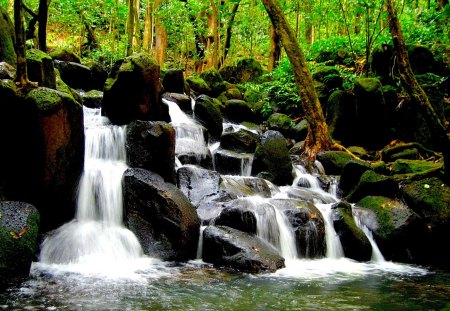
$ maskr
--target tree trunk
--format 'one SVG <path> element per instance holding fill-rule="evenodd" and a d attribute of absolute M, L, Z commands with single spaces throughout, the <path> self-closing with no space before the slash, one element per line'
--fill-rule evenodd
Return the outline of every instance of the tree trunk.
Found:
<path fill-rule="evenodd" d="M 140 32 L 140 14 L 139 16 L 140 10 L 140 0 L 135 0 L 134 11 L 135 9 L 134 16 L 135 20 L 134 25 L 134 33 L 133 38 L 134 50 L 139 52 L 140 51 L 142 46 Z"/>
<path fill-rule="evenodd" d="M 167 46 L 167 32 L 165 27 L 160 17 L 157 16 L 155 22 L 155 57 L 157 62 L 160 66 L 162 68 L 164 64 L 166 54 Z M 154 3 L 157 8 L 161 5 L 162 1 L 158 0 Z"/>
<path fill-rule="evenodd" d="M 306 1 L 305 4 L 305 11 L 306 15 L 304 21 L 305 19 L 305 42 L 308 44 L 312 44 L 314 40 L 314 30 L 312 22 L 312 4 L 310 1 Z"/>
<path fill-rule="evenodd" d="M 133 52 L 133 47 L 134 27 L 135 18 L 134 16 L 135 10 L 134 8 L 135 0 L 128 0 L 129 7 L 128 8 L 128 12 L 127 29 L 127 33 L 128 37 L 126 54 L 127 56 L 131 56 Z"/>
<path fill-rule="evenodd" d="M 389 27 L 393 42 L 398 58 L 398 64 L 401 83 L 403 87 L 412 100 L 418 104 L 421 109 L 427 124 L 432 134 L 436 139 L 441 147 L 444 159 L 445 180 L 450 181 L 450 141 L 446 129 L 436 114 L 426 94 L 417 81 L 413 73 L 410 65 L 406 48 L 403 38 L 400 24 L 397 15 L 396 9 L 391 0 L 386 0 L 386 6 L 388 14 Z"/>
<path fill-rule="evenodd" d="M 206 61 L 205 68 L 218 68 L 219 60 L 219 39 L 218 22 L 219 24 L 218 17 L 218 10 L 217 6 L 214 1 L 215 0 L 210 0 L 211 9 L 208 13 L 207 17 L 208 25 L 208 30 L 209 28 L 206 47 Z"/>
<path fill-rule="evenodd" d="M 38 31 L 38 33 L 39 49 L 44 52 L 47 52 L 47 45 L 46 41 L 47 37 L 47 30 L 48 12 L 49 0 L 39 0 L 38 19 L 39 26 Z"/>
<path fill-rule="evenodd" d="M 268 67 L 268 71 L 271 72 L 277 67 L 278 63 L 281 58 L 281 50 L 280 39 L 278 35 L 275 30 L 274 26 L 272 24 L 271 28 L 270 47 L 269 58 Z"/>
<path fill-rule="evenodd" d="M 25 47 L 25 34 L 23 22 L 22 0 L 14 0 L 14 19 L 16 40 L 16 44 L 15 48 L 17 57 L 17 66 L 16 77 L 15 81 L 19 87 L 26 87 L 29 83 L 27 72 L 26 56 Z"/>
<path fill-rule="evenodd" d="M 223 55 L 220 61 L 219 67 L 220 67 L 225 63 L 229 50 L 231 46 L 232 28 L 234 23 L 235 17 L 239 7 L 240 3 L 240 1 L 238 1 L 238 2 L 234 4 L 231 11 L 230 18 L 227 24 L 226 32 L 224 42 Z"/>
<path fill-rule="evenodd" d="M 143 41 L 143 47 L 144 51 L 148 52 L 151 46 L 152 32 L 152 5 L 154 4 L 150 3 L 150 0 L 147 0 L 146 3 L 146 11 L 144 28 Z"/>
<path fill-rule="evenodd" d="M 327 125 L 325 121 L 318 97 L 314 87 L 312 77 L 307 64 L 305 56 L 296 39 L 294 33 L 288 24 L 281 8 L 275 0 L 262 0 L 266 10 L 277 32 L 281 39 L 282 44 L 290 61 L 305 113 L 305 116 L 309 124 L 308 134 L 303 147 L 305 155 L 313 159 L 319 151 L 332 149 L 333 141 L 329 134 Z"/>
<path fill-rule="evenodd" d="M 447 0 L 437 0 L 436 3 L 436 10 L 440 11 L 441 9 L 445 7 L 445 5 L 448 5 L 449 3 L 449 1 Z"/>

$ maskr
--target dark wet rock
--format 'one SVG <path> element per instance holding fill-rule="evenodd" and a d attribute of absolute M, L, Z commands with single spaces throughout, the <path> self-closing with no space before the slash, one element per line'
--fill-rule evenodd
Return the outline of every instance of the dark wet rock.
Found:
<path fill-rule="evenodd" d="M 248 153 L 252 153 L 255 151 L 257 143 L 259 140 L 259 135 L 253 132 L 244 129 L 240 129 L 235 132 L 227 133 L 223 134 L 220 139 L 221 147 L 225 149 L 232 150 L 237 152 Z"/>
<path fill-rule="evenodd" d="M 35 49 L 30 49 L 26 51 L 27 70 L 29 81 L 37 82 L 39 86 L 51 88 L 56 90 L 56 79 L 55 70 L 52 58 L 47 54 L 39 50 Z"/>
<path fill-rule="evenodd" d="M 55 60 L 66 62 L 71 62 L 81 64 L 81 58 L 72 50 L 64 48 L 60 49 L 58 49 L 50 53 L 50 56 Z"/>
<path fill-rule="evenodd" d="M 15 77 L 16 73 L 16 69 L 11 65 L 5 62 L 0 62 L 0 79 L 6 79 L 13 80 Z"/>
<path fill-rule="evenodd" d="M 14 25 L 9 16 L 6 10 L 2 7 L 0 7 L 0 62 L 5 62 L 15 67 L 16 65 L 17 57 L 15 51 L 15 34 Z"/>
<path fill-rule="evenodd" d="M 363 209 L 369 209 L 375 213 L 376 219 L 376 223 L 370 221 L 366 224 L 372 231 L 378 246 L 386 259 L 389 260 L 404 262 L 422 262 L 426 252 L 425 248 L 428 238 L 428 231 L 422 219 L 413 210 L 409 208 L 403 203 L 399 201 L 380 196 L 369 196 L 357 202 L 356 206 Z M 360 215 L 362 222 L 366 222 L 364 216 Z"/>
<path fill-rule="evenodd" d="M 343 170 L 347 163 L 353 159 L 348 153 L 341 151 L 324 151 L 317 154 L 317 160 L 321 163 L 324 168 L 327 175 L 342 175 Z"/>
<path fill-rule="evenodd" d="M 256 81 L 263 73 L 262 67 L 259 62 L 252 58 L 245 58 L 240 60 L 233 66 L 225 66 L 220 69 L 220 73 L 224 80 L 233 83 L 241 83 L 252 82 Z"/>
<path fill-rule="evenodd" d="M 83 105 L 89 108 L 101 108 L 102 103 L 103 99 L 103 92 L 96 90 L 91 90 L 91 91 L 84 93 L 82 93 L 82 101 Z"/>
<path fill-rule="evenodd" d="M 336 90 L 329 96 L 325 111 L 326 122 L 327 122 L 330 134 L 335 139 L 341 141 L 344 145 L 352 144 L 355 140 L 355 125 L 357 120 L 356 111 L 356 100 L 353 94 L 340 90 Z"/>
<path fill-rule="evenodd" d="M 300 142 L 306 139 L 308 133 L 309 125 L 307 120 L 305 118 L 298 123 L 292 126 L 291 128 L 290 135 L 295 141 Z"/>
<path fill-rule="evenodd" d="M 204 71 L 200 74 L 200 77 L 209 85 L 210 89 L 208 95 L 215 97 L 219 96 L 220 94 L 226 90 L 226 85 L 223 80 L 223 79 L 218 70 L 213 68 L 209 68 Z"/>
<path fill-rule="evenodd" d="M 200 77 L 195 76 L 191 76 L 186 79 L 186 81 L 191 91 L 198 95 L 205 94 L 209 94 L 211 93 L 211 89 L 207 82 L 203 79 Z"/>
<path fill-rule="evenodd" d="M 367 170 L 362 174 L 358 183 L 355 188 L 352 189 L 346 199 L 350 202 L 356 202 L 369 195 L 376 196 L 380 196 L 393 197 L 397 194 L 398 190 L 398 185 L 392 178 L 378 174 L 371 170 Z"/>
<path fill-rule="evenodd" d="M 132 121 L 127 127 L 127 139 L 126 144 L 128 166 L 135 168 L 142 168 L 157 173 L 167 182 L 175 184 L 175 130 L 171 125 L 165 122 L 159 121 L 154 122 L 150 121 Z"/>
<path fill-rule="evenodd" d="M 165 74 L 162 83 L 164 88 L 164 92 L 184 94 L 184 80 L 183 71 L 178 69 L 168 69 Z"/>
<path fill-rule="evenodd" d="M 203 261 L 215 264 L 214 266 L 228 268 L 243 272 L 253 273 L 272 272 L 284 267 L 284 260 L 273 247 L 257 237 L 252 236 L 247 233 L 242 232 L 238 230 L 223 226 L 209 226 L 204 230 L 203 237 Z"/>
<path fill-rule="evenodd" d="M 124 174 L 124 198 L 125 220 L 126 226 L 137 235 L 145 254 L 167 260 L 174 260 L 183 261 L 195 258 L 200 227 L 200 222 L 196 210 L 180 190 L 172 184 L 166 182 L 158 175 L 142 169 L 127 169 Z"/>
<path fill-rule="evenodd" d="M 333 215 L 333 225 L 339 237 L 344 253 L 345 257 L 360 261 L 369 261 L 371 258 L 372 248 L 368 239 L 365 234 L 356 224 L 352 214 L 352 209 L 351 205 L 345 202 L 340 202 L 332 206 L 334 210 Z"/>
<path fill-rule="evenodd" d="M 315 59 L 316 62 L 321 63 L 325 62 L 334 65 L 340 64 L 341 65 L 348 65 L 349 59 L 353 58 L 352 57 L 350 53 L 346 50 L 344 49 L 334 49 L 329 51 L 327 50 L 323 50 L 319 52 Z"/>
<path fill-rule="evenodd" d="M 430 161 L 423 160 L 419 160 L 397 159 L 390 167 L 391 173 L 393 176 L 398 175 L 403 175 L 407 174 L 409 176 L 413 175 L 424 174 L 428 172 L 436 172 L 443 167 L 443 163 L 438 161 L 438 163 Z"/>
<path fill-rule="evenodd" d="M 347 196 L 352 189 L 357 185 L 363 173 L 367 171 L 372 169 L 369 163 L 352 159 L 344 166 L 339 182 L 339 188 L 342 197 Z"/>
<path fill-rule="evenodd" d="M 235 204 L 235 200 L 227 203 L 225 207 L 222 210 L 220 214 L 214 221 L 214 225 L 219 226 L 226 226 L 244 232 L 251 234 L 256 234 L 257 228 L 257 224 L 254 212 L 244 207 L 239 206 L 239 204 Z"/>
<path fill-rule="evenodd" d="M 252 171 L 252 175 L 256 175 L 261 172 L 267 172 L 274 177 L 270 181 L 278 185 L 292 184 L 293 179 L 292 170 L 292 164 L 287 146 L 286 140 L 280 132 L 269 130 L 262 135 L 261 140 L 256 149 L 253 162 Z"/>
<path fill-rule="evenodd" d="M 243 100 L 233 99 L 229 99 L 224 104 L 224 113 L 227 119 L 231 121 L 238 122 L 250 121 L 251 123 L 255 119 L 254 114 L 247 102 Z"/>
<path fill-rule="evenodd" d="M 192 103 L 191 99 L 188 95 L 184 94 L 174 93 L 170 93 L 166 92 L 161 96 L 167 100 L 174 102 L 179 106 L 181 110 L 187 113 L 192 113 Z"/>
<path fill-rule="evenodd" d="M 80 89 L 86 91 L 92 90 L 91 83 L 91 73 L 90 68 L 86 66 L 79 63 L 55 60 L 54 63 L 55 68 L 59 70 L 61 78 L 66 84 L 72 88 L 76 89 Z"/>
<path fill-rule="evenodd" d="M 195 115 L 198 120 L 205 126 L 212 137 L 218 138 L 221 136 L 223 129 L 223 118 L 220 111 L 216 106 L 213 99 L 206 95 L 201 95 L 196 98 L 195 111 Z"/>
<path fill-rule="evenodd" d="M 91 73 L 90 88 L 96 90 L 103 91 L 105 84 L 106 81 L 108 77 L 108 73 L 104 66 L 100 63 L 96 61 L 92 60 L 88 60 L 83 64 L 89 68 Z"/>
<path fill-rule="evenodd" d="M 251 164 L 252 156 L 251 154 L 245 154 L 233 151 L 219 148 L 214 154 L 214 158 L 215 168 L 219 173 L 229 175 L 241 175 L 242 172 L 246 165 Z"/>
<path fill-rule="evenodd" d="M 38 244 L 40 217 L 38 210 L 30 204 L 22 202 L 8 201 L 0 201 L 0 284 L 9 278 L 21 276 L 28 276 L 30 271 L 31 264 L 38 249 Z"/>
<path fill-rule="evenodd" d="M 161 95 L 162 88 L 160 80 L 160 69 L 158 64 L 148 56 L 143 54 L 137 54 L 117 61 L 114 65 L 105 85 L 102 109 L 102 113 L 110 119 L 113 124 L 126 124 L 134 120 L 169 121 L 168 109 L 167 106 L 162 104 Z"/>
<path fill-rule="evenodd" d="M 279 113 L 274 113 L 268 118 L 267 123 L 268 127 L 272 130 L 278 131 L 284 135 L 289 136 L 293 122 L 291 118 L 285 114 Z"/>
<path fill-rule="evenodd" d="M 256 177 L 230 176 L 222 176 L 221 189 L 238 197 L 252 196 L 257 195 L 266 198 L 272 197 L 272 191 L 273 185 L 265 179 Z"/>

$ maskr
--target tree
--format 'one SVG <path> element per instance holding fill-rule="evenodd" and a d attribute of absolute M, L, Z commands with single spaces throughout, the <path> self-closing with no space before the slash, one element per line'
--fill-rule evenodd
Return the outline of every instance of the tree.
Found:
<path fill-rule="evenodd" d="M 450 181 L 450 139 L 447 135 L 447 131 L 436 114 L 426 94 L 417 81 L 410 66 L 406 47 L 404 42 L 400 23 L 398 19 L 396 10 L 391 0 L 386 0 L 386 7 L 388 14 L 389 27 L 395 50 L 397 54 L 398 60 L 399 73 L 402 86 L 409 96 L 412 101 L 418 104 L 422 111 L 423 115 L 432 134 L 438 140 L 443 152 L 444 160 L 445 179 Z"/>
<path fill-rule="evenodd" d="M 23 5 L 22 0 L 14 0 L 14 19 L 16 39 L 16 44 L 17 66 L 16 77 L 15 82 L 21 87 L 25 87 L 30 83 L 28 79 L 25 49 L 25 34 L 23 22 Z"/>
<path fill-rule="evenodd" d="M 283 46 L 290 61 L 297 86 L 302 100 L 302 104 L 305 112 L 306 118 L 309 124 L 308 134 L 303 147 L 305 155 L 313 159 L 319 151 L 331 149 L 334 145 L 333 141 L 330 136 L 328 130 L 316 91 L 313 85 L 313 81 L 304 54 L 297 41 L 295 34 L 287 22 L 282 10 L 279 5 L 275 0 L 262 0 L 265 8 L 277 33 L 280 37 Z"/>
<path fill-rule="evenodd" d="M 128 10 L 127 31 L 128 38 L 126 55 L 128 56 L 132 55 L 133 51 L 133 42 L 135 23 L 135 8 L 136 0 L 129 0 L 128 3 L 129 5 Z"/>
<path fill-rule="evenodd" d="M 47 29 L 48 13 L 48 9 L 50 0 L 39 0 L 38 17 L 39 28 L 38 29 L 38 33 L 39 49 L 43 51 L 43 52 L 47 52 L 47 44 L 46 40 L 47 36 Z"/>

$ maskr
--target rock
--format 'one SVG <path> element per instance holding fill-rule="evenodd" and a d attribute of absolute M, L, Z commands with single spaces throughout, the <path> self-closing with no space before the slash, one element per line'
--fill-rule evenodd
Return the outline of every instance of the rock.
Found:
<path fill-rule="evenodd" d="M 9 278 L 16 277 L 26 277 L 29 275 L 31 264 L 38 249 L 38 244 L 40 216 L 38 210 L 30 204 L 24 202 L 4 201 L 0 201 L 0 285 Z"/>
<path fill-rule="evenodd" d="M 209 94 L 211 93 L 211 89 L 207 82 L 200 77 L 195 76 L 191 76 L 186 79 L 187 84 L 188 84 L 190 89 L 198 95 L 203 94 Z"/>
<path fill-rule="evenodd" d="M 341 175 L 346 164 L 353 159 L 348 153 L 341 151 L 322 151 L 317 154 L 317 160 L 321 163 L 324 168 L 327 175 Z"/>
<path fill-rule="evenodd" d="M 291 129 L 291 134 L 290 134 L 295 141 L 298 142 L 304 141 L 306 138 L 308 133 L 309 127 L 308 121 L 305 118 L 298 123 L 292 126 Z"/>
<path fill-rule="evenodd" d="M 245 58 L 240 60 L 236 63 L 237 73 L 236 71 L 237 76 L 236 77 L 237 83 L 241 83 L 252 82 L 256 81 L 263 73 L 263 71 L 260 63 L 254 59 L 252 58 Z"/>
<path fill-rule="evenodd" d="M 420 217 L 403 203 L 399 201 L 380 196 L 368 196 L 357 202 L 356 207 L 369 209 L 375 213 L 376 217 L 376 224 L 370 222 L 366 225 L 372 230 L 378 246 L 384 257 L 388 260 L 404 262 L 421 262 L 426 252 L 425 247 L 428 240 L 427 228 Z M 360 218 L 364 224 L 364 217 Z"/>
<path fill-rule="evenodd" d="M 38 86 L 47 87 L 52 89 L 56 89 L 56 78 L 54 66 L 53 61 L 51 57 L 45 53 L 39 50 L 35 49 L 30 49 L 26 51 L 27 70 L 28 76 L 30 81 L 38 82 Z"/>
<path fill-rule="evenodd" d="M 214 197 L 220 192 L 219 186 L 221 181 L 221 175 L 215 171 L 209 170 L 191 165 L 185 165 L 177 170 L 177 186 L 195 207 L 198 207 L 202 201 L 205 201 Z"/>
<path fill-rule="evenodd" d="M 81 64 L 81 59 L 74 51 L 70 49 L 62 48 L 63 49 L 58 49 L 50 53 L 50 57 L 51 56 L 53 60 L 56 60 L 64 62 L 71 62 Z"/>
<path fill-rule="evenodd" d="M 364 233 L 356 224 L 352 214 L 352 209 L 351 205 L 345 202 L 338 202 L 331 207 L 334 209 L 333 218 L 333 225 L 338 235 L 343 248 L 345 257 L 360 261 L 369 261 L 371 258 L 372 248 L 368 239 Z"/>
<path fill-rule="evenodd" d="M 91 90 L 91 73 L 90 69 L 86 66 L 79 63 L 55 60 L 54 63 L 55 67 L 60 71 L 61 78 L 66 84 L 72 88 L 87 91 Z"/>
<path fill-rule="evenodd" d="M 124 174 L 124 197 L 125 223 L 128 228 L 135 233 L 140 242 L 145 254 L 167 260 L 183 261 L 195 258 L 200 228 L 200 222 L 195 209 L 189 201 L 180 190 L 170 183 L 165 183 L 160 176 L 140 168 L 127 169 Z"/>
<path fill-rule="evenodd" d="M 236 65 L 225 65 L 220 68 L 219 72 L 223 79 L 223 80 L 233 84 L 235 84 L 239 83 L 238 78 L 238 72 L 239 70 Z"/>
<path fill-rule="evenodd" d="M 91 91 L 84 93 L 82 93 L 82 101 L 83 105 L 89 108 L 101 108 L 102 103 L 103 99 L 103 92 L 96 90 L 91 90 Z"/>
<path fill-rule="evenodd" d="M 418 45 L 409 45 L 407 47 L 408 57 L 411 67 L 413 70 L 414 74 L 423 74 L 435 71 L 435 61 L 434 57 L 432 53 L 429 49 L 424 46 Z"/>
<path fill-rule="evenodd" d="M 355 125 L 357 121 L 356 110 L 356 100 L 353 94 L 339 90 L 335 90 L 329 97 L 327 103 L 325 112 L 326 122 L 327 122 L 330 134 L 333 138 L 342 142 L 342 144 L 347 145 L 351 144 L 355 141 L 354 137 L 355 131 Z"/>
<path fill-rule="evenodd" d="M 231 86 L 227 87 L 226 91 L 221 94 L 220 95 L 218 98 L 221 102 L 225 102 L 228 100 L 234 99 L 237 100 L 243 100 L 243 95 L 239 88 L 238 88 L 233 85 L 229 85 Z"/>
<path fill-rule="evenodd" d="M 190 97 L 188 95 L 176 93 L 168 93 L 166 92 L 161 96 L 165 99 L 174 102 L 179 106 L 181 110 L 187 113 L 192 113 L 192 101 Z"/>
<path fill-rule="evenodd" d="M 254 176 L 261 172 L 267 172 L 274 177 L 270 181 L 278 185 L 289 185 L 293 183 L 292 164 L 287 146 L 286 141 L 282 134 L 276 131 L 270 130 L 263 134 L 261 140 L 256 149 L 253 162 L 252 171 L 252 175 Z"/>
<path fill-rule="evenodd" d="M 200 96 L 196 98 L 196 102 L 194 111 L 197 119 L 205 126 L 212 137 L 217 138 L 221 136 L 223 129 L 223 119 L 219 109 L 216 107 L 212 98 L 208 96 L 204 95 L 200 95 Z"/>
<path fill-rule="evenodd" d="M 90 85 L 89 89 L 92 89 L 102 91 L 104 90 L 105 83 L 108 77 L 108 73 L 105 68 L 102 64 L 96 61 L 92 60 L 88 60 L 83 64 L 89 68 L 91 74 Z"/>
<path fill-rule="evenodd" d="M 0 62 L 5 62 L 15 67 L 16 65 L 17 57 L 15 51 L 15 34 L 14 25 L 9 16 L 6 10 L 2 7 L 0 7 Z"/>
<path fill-rule="evenodd" d="M 350 53 L 344 49 L 336 49 L 338 50 L 333 50 L 329 51 L 325 50 L 320 51 L 318 55 L 316 56 L 315 61 L 319 63 L 323 63 L 324 62 L 329 63 L 333 65 L 346 65 L 349 59 L 353 58 L 352 57 Z"/>
<path fill-rule="evenodd" d="M 340 75 L 338 70 L 333 67 L 329 66 L 321 66 L 315 70 L 313 75 L 313 79 L 323 84 L 323 88 L 322 93 L 326 98 L 335 90 L 342 87 L 343 79 Z"/>
<path fill-rule="evenodd" d="M 352 159 L 345 165 L 342 171 L 341 176 L 339 182 L 339 189 L 342 197 L 347 196 L 351 190 L 355 188 L 359 181 L 363 173 L 367 171 L 372 169 L 369 163 Z"/>
<path fill-rule="evenodd" d="M 115 63 L 105 85 L 104 92 L 103 108 L 102 113 L 110 119 L 113 124 L 126 124 L 134 120 L 159 121 L 169 121 L 168 110 L 167 106 L 162 104 L 161 95 L 162 86 L 159 80 L 160 70 L 159 65 L 147 55 L 143 54 L 137 54 L 120 60 Z"/>
<path fill-rule="evenodd" d="M 15 77 L 16 73 L 16 69 L 11 65 L 5 62 L 0 62 L 0 79 L 6 79 L 13 80 Z"/>
<path fill-rule="evenodd" d="M 259 140 L 259 135 L 253 132 L 243 129 L 239 129 L 238 131 L 224 134 L 220 137 L 221 148 L 222 148 L 242 153 L 254 153 L 257 144 Z"/>
<path fill-rule="evenodd" d="M 200 74 L 200 77 L 208 84 L 210 88 L 210 92 L 207 94 L 213 97 L 216 97 L 226 90 L 226 87 L 222 77 L 221 76 L 218 70 L 213 68 L 209 68 L 204 71 Z"/>
<path fill-rule="evenodd" d="M 254 214 L 252 211 L 245 208 L 241 208 L 240 206 L 234 206 L 233 201 L 227 203 L 228 206 L 225 206 L 218 217 L 214 221 L 214 225 L 219 226 L 225 226 L 244 232 L 251 234 L 256 234 L 257 228 L 257 222 Z"/>
<path fill-rule="evenodd" d="M 371 71 L 377 76 L 381 77 L 382 84 L 393 84 L 393 78 L 392 74 L 394 65 L 394 49 L 392 45 L 386 44 L 382 44 L 374 47 L 372 52 L 369 58 L 369 62 Z"/>
<path fill-rule="evenodd" d="M 230 99 L 225 102 L 224 112 L 227 119 L 231 121 L 238 122 L 250 121 L 251 122 L 255 119 L 254 114 L 247 102 L 246 102 L 242 100 L 234 99 Z"/>
<path fill-rule="evenodd" d="M 443 167 L 443 163 L 437 163 L 429 161 L 423 160 L 418 160 L 398 159 L 390 167 L 392 175 L 404 174 L 413 175 L 419 174 L 423 174 L 427 172 L 436 171 Z"/>
<path fill-rule="evenodd" d="M 203 237 L 203 261 L 214 264 L 215 266 L 229 268 L 242 272 L 254 273 L 269 272 L 275 272 L 276 270 L 284 267 L 284 260 L 274 248 L 259 238 L 229 227 L 221 226 L 209 226 L 204 230 Z"/>
<path fill-rule="evenodd" d="M 224 190 L 228 193 L 238 197 L 246 197 L 253 196 L 257 195 L 264 198 L 269 198 L 273 195 L 271 190 L 274 186 L 269 182 L 263 178 L 244 176 L 222 176 L 222 181 L 219 187 Z"/>
<path fill-rule="evenodd" d="M 214 158 L 215 168 L 220 174 L 235 175 L 245 175 L 243 171 L 244 171 L 246 165 L 251 165 L 252 155 L 250 154 L 244 154 L 237 152 L 220 148 L 214 152 Z"/>
<path fill-rule="evenodd" d="M 142 121 L 138 120 L 130 123 L 127 127 L 127 138 L 126 145 L 128 165 L 133 168 L 142 168 L 156 173 L 162 177 L 166 182 L 176 184 L 175 173 L 175 130 L 171 125 L 165 122 L 159 121 L 154 122 L 150 121 Z"/>
<path fill-rule="evenodd" d="M 272 130 L 278 131 L 284 135 L 289 136 L 293 122 L 291 118 L 285 114 L 279 113 L 274 113 L 268 118 L 267 123 L 268 127 Z"/>
<path fill-rule="evenodd" d="M 168 69 L 165 74 L 162 83 L 164 88 L 164 92 L 184 94 L 184 80 L 183 71 L 178 69 Z"/>
<path fill-rule="evenodd" d="M 357 129 L 355 134 L 358 145 L 372 149 L 385 145 L 389 140 L 389 127 L 381 121 L 386 119 L 386 107 L 383 94 L 382 86 L 379 80 L 375 78 L 360 78 L 355 80 L 353 92 L 354 91 L 356 101 L 356 119 L 357 121 L 355 125 Z"/>
<path fill-rule="evenodd" d="M 393 197 L 398 191 L 398 184 L 392 179 L 386 176 L 380 175 L 371 170 L 367 170 L 362 174 L 358 183 L 355 188 L 352 189 L 346 199 L 350 202 L 356 202 L 360 200 L 369 195 L 376 196 L 380 196 Z"/>

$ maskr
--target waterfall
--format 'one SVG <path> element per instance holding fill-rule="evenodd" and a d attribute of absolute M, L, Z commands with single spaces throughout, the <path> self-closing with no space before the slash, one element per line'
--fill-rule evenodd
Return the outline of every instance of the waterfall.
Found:
<path fill-rule="evenodd" d="M 142 249 L 135 235 L 123 226 L 122 177 L 123 173 L 126 169 L 125 132 L 125 127 L 114 126 L 109 124 L 107 118 L 100 116 L 100 109 L 91 109 L 84 107 L 85 121 L 85 159 L 83 176 L 80 181 L 77 203 L 77 209 L 75 219 L 52 232 L 43 242 L 40 257 L 40 262 L 62 264 L 86 262 L 118 261 L 142 257 Z"/>
<path fill-rule="evenodd" d="M 385 259 L 380 250 L 373 236 L 372 232 L 366 225 L 362 223 L 360 217 L 358 217 L 357 213 L 353 213 L 353 217 L 356 224 L 364 233 L 368 239 L 372 249 L 371 261 L 375 262 L 376 263 L 384 263 Z M 353 206 L 352 209 L 353 211 Z"/>

